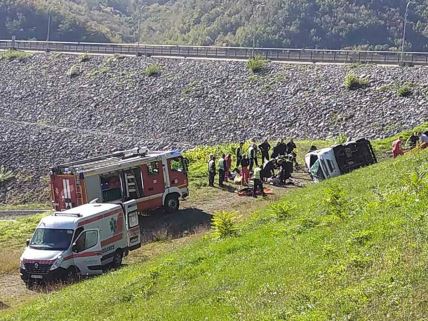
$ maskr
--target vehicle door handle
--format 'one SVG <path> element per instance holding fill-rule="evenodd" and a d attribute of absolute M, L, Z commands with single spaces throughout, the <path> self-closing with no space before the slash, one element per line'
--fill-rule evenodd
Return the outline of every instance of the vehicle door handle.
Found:
<path fill-rule="evenodd" d="M 155 189 L 152 187 L 147 189 L 150 191 L 153 191 Z"/>

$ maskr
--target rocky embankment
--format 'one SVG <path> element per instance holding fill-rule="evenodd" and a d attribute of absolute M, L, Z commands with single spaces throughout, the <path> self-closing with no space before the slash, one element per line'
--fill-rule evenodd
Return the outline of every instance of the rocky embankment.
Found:
<path fill-rule="evenodd" d="M 307 138 L 323 138 L 343 134 L 353 137 L 383 137 L 428 120 L 428 67 L 399 68 L 369 65 L 361 66 L 269 64 L 264 72 L 254 75 L 247 68 L 245 62 L 188 60 L 139 57 L 92 57 L 88 60 L 76 55 L 61 55 L 52 53 L 34 55 L 21 61 L 0 61 L 0 163 L 15 171 L 46 174 L 49 167 L 56 163 L 138 145 L 146 145 L 154 148 L 187 147 L 253 138 L 275 138 L 284 137 Z M 349 72 L 367 79 L 370 83 L 366 88 L 350 91 L 343 87 L 344 79 Z M 399 98 L 395 89 L 407 82 L 412 85 L 413 95 Z M 150 64 L 159 64 L 159 74 L 150 76 L 144 71 Z"/>

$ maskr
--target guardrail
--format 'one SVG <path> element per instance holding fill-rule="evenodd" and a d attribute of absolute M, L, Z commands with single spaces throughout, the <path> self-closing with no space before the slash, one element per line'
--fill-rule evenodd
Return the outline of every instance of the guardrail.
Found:
<path fill-rule="evenodd" d="M 168 56 L 202 58 L 247 59 L 259 55 L 273 61 L 321 62 L 326 63 L 364 63 L 387 64 L 405 64 L 428 65 L 428 52 L 408 52 L 404 53 L 389 51 L 363 51 L 341 50 L 307 49 L 256 48 L 240 47 L 193 46 L 163 45 L 129 44 L 105 43 L 98 43 L 39 41 L 0 40 L 0 50 L 14 49 L 18 50 L 35 51 L 53 51 L 75 53 L 111 54 L 157 56 Z"/>
<path fill-rule="evenodd" d="M 27 210 L 21 209 L 23 210 L 0 210 L 0 218 L 14 217 L 23 216 L 33 215 L 51 211 L 48 209 L 43 209 L 31 210 Z"/>

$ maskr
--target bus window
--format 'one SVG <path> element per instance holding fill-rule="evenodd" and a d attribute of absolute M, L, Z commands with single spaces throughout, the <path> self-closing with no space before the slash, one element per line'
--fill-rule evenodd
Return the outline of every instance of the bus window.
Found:
<path fill-rule="evenodd" d="M 334 167 L 332 161 L 329 159 L 325 160 L 327 161 L 327 164 L 330 171 L 332 174 L 334 171 Z"/>

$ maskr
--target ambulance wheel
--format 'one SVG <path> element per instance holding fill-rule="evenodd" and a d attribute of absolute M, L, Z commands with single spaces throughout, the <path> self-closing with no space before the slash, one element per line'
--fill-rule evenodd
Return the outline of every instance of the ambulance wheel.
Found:
<path fill-rule="evenodd" d="M 164 207 L 165 209 L 168 213 L 172 213 L 178 211 L 179 207 L 179 198 L 178 194 L 171 194 L 166 196 Z"/>
<path fill-rule="evenodd" d="M 34 288 L 34 284 L 35 284 L 34 280 L 33 280 L 29 279 L 31 280 L 25 281 L 26 288 L 30 290 L 32 290 Z"/>
<path fill-rule="evenodd" d="M 77 271 L 75 267 L 71 266 L 65 272 L 64 278 L 63 278 L 66 283 L 73 283 L 77 281 L 78 279 L 78 275 Z"/>
<path fill-rule="evenodd" d="M 112 264 L 114 268 L 117 268 L 121 266 L 122 265 L 123 253 L 121 250 L 117 250 L 114 255 Z"/>

